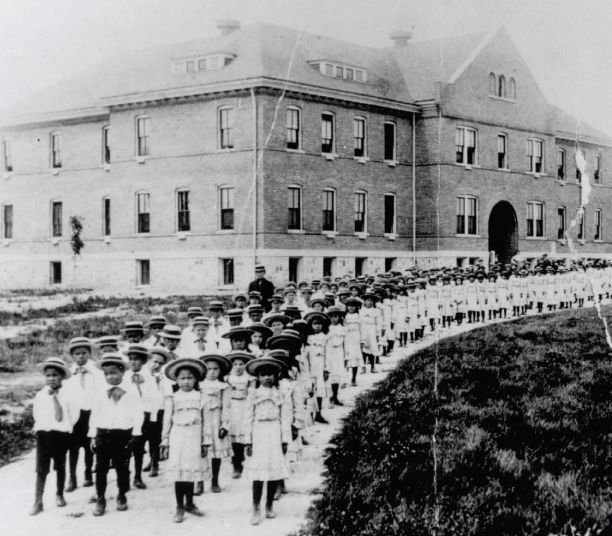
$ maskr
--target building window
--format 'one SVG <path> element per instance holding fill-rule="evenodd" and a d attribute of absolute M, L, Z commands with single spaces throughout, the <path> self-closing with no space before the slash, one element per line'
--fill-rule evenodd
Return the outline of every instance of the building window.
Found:
<path fill-rule="evenodd" d="M 385 265 L 385 269 L 384 267 L 385 272 L 388 272 L 394 269 L 395 267 L 396 262 L 396 258 L 386 258 L 384 259 Z"/>
<path fill-rule="evenodd" d="M 220 260 L 222 272 L 222 285 L 227 286 L 234 284 L 234 258 L 222 258 Z"/>
<path fill-rule="evenodd" d="M 334 115 L 330 113 L 323 113 L 321 117 L 321 149 L 322 153 L 334 153 Z"/>
<path fill-rule="evenodd" d="M 136 119 L 137 141 L 137 156 L 146 156 L 150 154 L 149 140 L 150 124 L 150 118 L 146 117 L 140 117 Z"/>
<path fill-rule="evenodd" d="M 577 235 L 578 240 L 584 240 L 585 236 L 584 235 L 584 227 L 585 211 L 584 209 L 579 212 L 577 219 L 578 230 Z"/>
<path fill-rule="evenodd" d="M 102 221 L 102 228 L 103 236 L 111 236 L 111 202 L 110 198 L 106 197 L 103 200 L 102 214 L 103 212 Z"/>
<path fill-rule="evenodd" d="M 287 108 L 287 149 L 292 149 L 296 150 L 300 148 L 300 110 L 296 108 Z"/>
<path fill-rule="evenodd" d="M 105 126 L 102 130 L 102 160 L 104 164 L 109 164 L 111 160 L 110 143 L 109 135 L 110 133 L 110 126 Z"/>
<path fill-rule="evenodd" d="M 300 187 L 288 187 L 288 230 L 300 230 L 302 227 L 301 204 L 301 194 L 302 192 Z"/>
<path fill-rule="evenodd" d="M 354 157 L 364 157 L 366 153 L 366 122 L 364 118 L 354 118 Z"/>
<path fill-rule="evenodd" d="M 513 77 L 509 79 L 508 92 L 507 96 L 509 99 L 516 100 L 516 82 L 514 78 Z"/>
<path fill-rule="evenodd" d="M 234 230 L 234 187 L 221 187 L 219 190 L 220 223 L 220 230 Z"/>
<path fill-rule="evenodd" d="M 336 192 L 332 189 L 327 189 L 323 191 L 323 222 L 322 231 L 335 231 L 335 202 L 336 204 L 335 196 Z"/>
<path fill-rule="evenodd" d="M 458 127 L 456 130 L 456 162 L 465 165 L 474 165 L 476 161 L 476 131 L 473 129 L 465 127 Z"/>
<path fill-rule="evenodd" d="M 289 257 L 288 262 L 288 275 L 289 281 L 293 282 L 297 282 L 299 278 L 300 265 L 301 257 Z"/>
<path fill-rule="evenodd" d="M 581 182 L 582 177 L 582 173 L 578 167 L 576 169 L 576 182 L 579 183 Z"/>
<path fill-rule="evenodd" d="M 137 285 L 141 286 L 142 285 L 150 285 L 150 260 L 136 260 L 137 268 Z"/>
<path fill-rule="evenodd" d="M 177 228 L 178 232 L 190 232 L 190 220 L 189 197 L 189 191 L 185 190 L 183 191 L 177 191 L 177 215 L 178 219 L 177 224 Z"/>
<path fill-rule="evenodd" d="M 60 133 L 52 133 L 50 137 L 51 159 L 51 168 L 60 168 L 62 167 L 60 147 Z"/>
<path fill-rule="evenodd" d="M 557 153 L 557 176 L 558 180 L 564 180 L 566 171 L 566 151 L 563 149 L 559 149 Z"/>
<path fill-rule="evenodd" d="M 499 134 L 498 137 L 498 151 L 497 149 L 498 167 L 500 169 L 508 169 L 507 154 L 507 136 L 504 134 Z"/>
<path fill-rule="evenodd" d="M 595 156 L 594 167 L 594 182 L 596 183 L 600 183 L 601 177 L 601 158 L 600 154 Z"/>
<path fill-rule="evenodd" d="M 558 239 L 560 240 L 565 238 L 566 224 L 566 211 L 565 207 L 559 207 L 558 210 Z"/>
<path fill-rule="evenodd" d="M 2 167 L 3 171 L 8 172 L 12 172 L 13 168 L 10 139 L 6 138 L 2 140 Z"/>
<path fill-rule="evenodd" d="M 531 238 L 540 237 L 544 237 L 544 204 L 540 202 L 529 202 L 527 205 L 527 237 Z"/>
<path fill-rule="evenodd" d="M 538 139 L 527 139 L 528 172 L 537 173 L 542 173 L 542 167 L 543 141 Z"/>
<path fill-rule="evenodd" d="M 489 75 L 489 95 L 494 96 L 496 95 L 497 80 L 495 74 L 491 72 Z"/>
<path fill-rule="evenodd" d="M 355 275 L 356 277 L 364 275 L 363 274 L 364 268 L 367 257 L 356 257 L 355 260 Z"/>
<path fill-rule="evenodd" d="M 389 194 L 384 195 L 384 234 L 396 234 L 396 198 L 395 194 Z"/>
<path fill-rule="evenodd" d="M 333 275 L 334 269 L 335 257 L 323 257 L 323 276 L 326 277 L 332 277 Z"/>
<path fill-rule="evenodd" d="M 13 239 L 13 205 L 2 205 L 2 237 L 5 239 Z"/>
<path fill-rule="evenodd" d="M 52 237 L 62 237 L 62 202 L 52 202 Z"/>
<path fill-rule="evenodd" d="M 367 231 L 367 194 L 364 192 L 356 192 L 354 201 L 355 203 L 354 230 L 358 233 L 363 233 Z"/>
<path fill-rule="evenodd" d="M 461 196 L 457 198 L 457 234 L 464 235 L 477 235 L 478 230 L 477 219 L 477 214 L 478 202 L 477 198 L 469 196 Z"/>
<path fill-rule="evenodd" d="M 232 149 L 234 146 L 234 137 L 233 133 L 234 129 L 234 108 L 221 108 L 219 111 L 219 125 L 220 147 L 222 149 Z"/>
<path fill-rule="evenodd" d="M 506 96 L 506 83 L 504 75 L 500 75 L 498 79 L 498 92 L 497 96 L 503 98 L 507 97 Z"/>
<path fill-rule="evenodd" d="M 138 193 L 137 196 L 137 212 L 138 216 L 137 227 L 137 233 L 150 233 L 150 193 Z"/>
<path fill-rule="evenodd" d="M 602 241 L 602 222 L 601 209 L 594 210 L 594 241 Z"/>
<path fill-rule="evenodd" d="M 384 122 L 384 161 L 396 161 L 396 127 L 395 123 L 391 122 Z"/>
<path fill-rule="evenodd" d="M 53 286 L 53 284 L 62 284 L 62 263 L 57 261 L 51 261 L 50 264 L 50 282 Z"/>

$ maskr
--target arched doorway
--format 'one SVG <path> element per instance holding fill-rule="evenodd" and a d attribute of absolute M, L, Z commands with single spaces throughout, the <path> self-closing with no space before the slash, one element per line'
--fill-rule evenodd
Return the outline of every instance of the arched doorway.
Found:
<path fill-rule="evenodd" d="M 518 251 L 518 229 L 516 212 L 510 203 L 506 201 L 499 201 L 490 212 L 488 229 L 489 233 L 489 251 L 495 251 L 498 262 L 506 265 Z"/>

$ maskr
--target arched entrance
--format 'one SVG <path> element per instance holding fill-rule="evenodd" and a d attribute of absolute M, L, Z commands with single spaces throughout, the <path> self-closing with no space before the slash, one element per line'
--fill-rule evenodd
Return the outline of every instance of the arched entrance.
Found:
<path fill-rule="evenodd" d="M 516 212 L 510 203 L 506 201 L 499 201 L 493 208 L 490 213 L 488 229 L 489 233 L 489 251 L 495 251 L 498 262 L 505 264 L 510 262 L 511 258 L 518 252 L 518 229 Z"/>

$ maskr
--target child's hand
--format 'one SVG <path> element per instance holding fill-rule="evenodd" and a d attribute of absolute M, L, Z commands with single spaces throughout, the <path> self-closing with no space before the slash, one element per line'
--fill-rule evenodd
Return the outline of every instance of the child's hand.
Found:
<path fill-rule="evenodd" d="M 324 371 L 323 375 L 324 379 L 324 381 L 328 381 L 329 377 L 329 373 L 328 371 Z"/>
<path fill-rule="evenodd" d="M 94 454 L 96 451 L 96 438 L 91 438 L 90 443 L 90 449 Z"/>
<path fill-rule="evenodd" d="M 165 445 L 164 446 L 160 446 L 160 460 L 166 460 L 168 459 L 169 447 Z"/>
<path fill-rule="evenodd" d="M 250 444 L 246 444 L 245 447 L 245 452 L 246 456 L 251 457 L 252 455 L 252 445 Z"/>
<path fill-rule="evenodd" d="M 221 439 L 224 439 L 228 434 L 228 430 L 222 427 L 219 431 L 218 433 L 218 437 Z"/>
<path fill-rule="evenodd" d="M 286 442 L 285 444 L 283 441 L 282 446 L 282 451 L 284 455 L 287 453 L 288 446 Z"/>
<path fill-rule="evenodd" d="M 295 441 L 299 436 L 299 431 L 295 426 L 291 425 L 291 429 L 292 439 Z"/>
<path fill-rule="evenodd" d="M 206 445 L 202 445 L 201 448 L 201 457 L 204 458 L 207 456 L 208 452 L 208 446 Z"/>

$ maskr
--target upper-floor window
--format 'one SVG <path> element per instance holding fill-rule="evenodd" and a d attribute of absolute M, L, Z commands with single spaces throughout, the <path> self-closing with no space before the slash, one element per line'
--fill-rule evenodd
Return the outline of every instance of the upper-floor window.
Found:
<path fill-rule="evenodd" d="M 566 224 L 566 207 L 558 207 L 558 227 L 557 238 L 560 240 L 565 238 Z"/>
<path fill-rule="evenodd" d="M 51 168 L 61 168 L 62 166 L 60 146 L 60 133 L 52 133 L 50 136 L 50 152 Z"/>
<path fill-rule="evenodd" d="M 146 156 L 150 154 L 150 142 L 149 138 L 150 126 L 150 117 L 137 117 L 136 120 L 136 131 L 137 135 L 136 144 L 136 152 L 137 156 Z"/>
<path fill-rule="evenodd" d="M 557 178 L 564 181 L 566 173 L 566 151 L 563 149 L 559 149 L 557 153 Z"/>
<path fill-rule="evenodd" d="M 110 135 L 110 127 L 107 125 L 102 128 L 102 163 L 106 164 L 110 163 L 111 159 L 110 142 L 109 133 Z"/>
<path fill-rule="evenodd" d="M 150 233 L 150 193 L 137 193 L 137 233 Z"/>
<path fill-rule="evenodd" d="M 392 193 L 386 193 L 384 196 L 384 234 L 396 234 L 396 195 Z"/>
<path fill-rule="evenodd" d="M 63 206 L 62 202 L 52 202 L 51 210 L 52 208 L 52 237 L 61 237 L 63 233 L 62 224 L 62 218 Z"/>
<path fill-rule="evenodd" d="M 497 89 L 497 78 L 495 74 L 491 72 L 489 75 L 489 95 L 494 96 L 496 95 Z"/>
<path fill-rule="evenodd" d="M 477 219 L 478 209 L 478 198 L 471 196 L 459 196 L 457 199 L 457 234 L 466 235 L 476 235 L 478 232 L 478 223 Z"/>
<path fill-rule="evenodd" d="M 321 151 L 324 153 L 334 153 L 334 134 L 335 136 L 334 127 L 334 115 L 330 113 L 323 113 L 321 117 Z"/>
<path fill-rule="evenodd" d="M 219 194 L 220 218 L 220 230 L 234 230 L 234 187 L 219 187 Z"/>
<path fill-rule="evenodd" d="M 323 191 L 323 220 L 322 231 L 335 231 L 336 226 L 335 209 L 336 200 L 335 195 L 336 194 L 335 190 L 330 188 Z"/>
<path fill-rule="evenodd" d="M 498 143 L 497 158 L 497 164 L 499 169 L 508 169 L 507 152 L 507 136 L 504 134 L 499 134 L 497 139 Z"/>
<path fill-rule="evenodd" d="M 13 205 L 2 205 L 2 238 L 7 239 L 13 239 Z"/>
<path fill-rule="evenodd" d="M 366 119 L 357 117 L 359 118 L 354 118 L 354 157 L 364 157 L 366 153 Z"/>
<path fill-rule="evenodd" d="M 601 209 L 594 210 L 594 240 L 598 241 L 602 240 L 602 213 Z"/>
<path fill-rule="evenodd" d="M 301 203 L 302 189 L 298 186 L 293 186 L 288 188 L 288 230 L 300 230 L 302 227 Z"/>
<path fill-rule="evenodd" d="M 594 161 L 594 182 L 596 183 L 600 183 L 601 179 L 601 157 L 600 155 L 596 155 Z"/>
<path fill-rule="evenodd" d="M 235 55 L 227 53 L 222 53 L 198 57 L 185 58 L 173 62 L 172 67 L 174 74 L 192 73 L 220 69 L 232 61 L 235 57 Z"/>
<path fill-rule="evenodd" d="M 579 211 L 577 218 L 577 227 L 578 225 L 577 238 L 580 240 L 584 240 L 585 237 L 584 232 L 584 227 L 585 211 L 584 209 Z"/>
<path fill-rule="evenodd" d="M 507 98 L 514 100 L 516 99 L 516 82 L 514 77 L 510 77 L 508 85 Z"/>
<path fill-rule="evenodd" d="M 111 236 L 111 201 L 109 197 L 104 197 L 102 207 L 102 230 L 103 236 Z"/>
<path fill-rule="evenodd" d="M 220 263 L 222 272 L 221 275 L 221 285 L 225 286 L 234 284 L 234 258 L 221 258 Z"/>
<path fill-rule="evenodd" d="M 190 232 L 190 218 L 189 195 L 190 192 L 187 190 L 178 190 L 177 193 L 177 232 Z"/>
<path fill-rule="evenodd" d="M 396 123 L 388 121 L 384 123 L 384 161 L 396 161 Z"/>
<path fill-rule="evenodd" d="M 505 98 L 506 96 L 506 83 L 505 76 L 501 74 L 498 78 L 498 82 L 497 95 L 498 97 Z"/>
<path fill-rule="evenodd" d="M 543 168 L 543 141 L 538 139 L 528 139 L 527 142 L 528 171 L 534 173 L 541 173 Z"/>
<path fill-rule="evenodd" d="M 353 81 L 362 82 L 366 82 L 367 78 L 367 73 L 364 69 L 326 61 L 309 62 L 312 67 L 318 69 L 320 73 L 326 76 Z"/>
<path fill-rule="evenodd" d="M 11 148 L 11 143 L 9 138 L 2 139 L 2 167 L 3 171 L 8 172 L 13 172 L 13 166 Z"/>
<path fill-rule="evenodd" d="M 286 116 L 287 124 L 286 126 L 287 130 L 287 148 L 296 150 L 300 148 L 300 110 L 297 108 L 288 108 L 287 111 L 287 118 Z"/>
<path fill-rule="evenodd" d="M 476 163 L 476 130 L 466 127 L 457 127 L 456 132 L 456 162 L 467 165 L 472 165 Z"/>
<path fill-rule="evenodd" d="M 544 237 L 544 204 L 540 202 L 527 202 L 527 237 L 533 238 L 536 237 Z"/>
<path fill-rule="evenodd" d="M 230 149 L 234 147 L 234 108 L 221 108 L 219 111 L 219 145 L 221 149 Z"/>
<path fill-rule="evenodd" d="M 359 191 L 355 193 L 355 201 L 354 232 L 360 233 L 367 232 L 367 196 L 366 192 Z"/>

